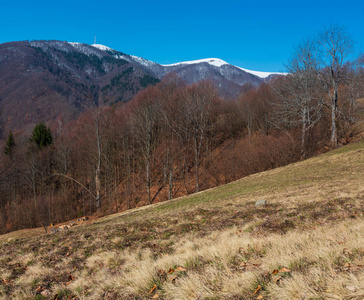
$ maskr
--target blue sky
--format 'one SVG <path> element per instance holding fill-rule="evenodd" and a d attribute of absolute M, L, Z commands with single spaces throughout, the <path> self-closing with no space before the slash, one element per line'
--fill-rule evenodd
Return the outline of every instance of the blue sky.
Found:
<path fill-rule="evenodd" d="M 364 52 L 364 0 L 284 1 L 256 1 L 252 0 L 198 1 L 158 1 L 118 1 L 110 0 L 105 2 L 88 0 L 40 1 L 8 1 L 0 0 L 0 43 L 23 40 L 62 40 L 92 44 L 96 34 L 98 43 L 128 54 L 136 55 L 163 64 L 173 63 L 182 61 L 214 57 L 245 68 L 261 71 L 284 71 L 284 63 L 289 59 L 295 46 L 306 38 L 313 36 L 325 26 L 332 24 L 339 24 L 345 26 L 356 42 L 357 53 Z"/>

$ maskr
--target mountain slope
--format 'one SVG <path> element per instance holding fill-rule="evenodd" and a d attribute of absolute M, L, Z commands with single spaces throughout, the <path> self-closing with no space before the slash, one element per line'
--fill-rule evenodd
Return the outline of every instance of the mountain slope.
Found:
<path fill-rule="evenodd" d="M 364 167 L 364 140 L 316 157 L 284 167 L 250 176 L 229 184 L 189 196 L 113 215 L 74 227 L 66 231 L 46 236 L 24 237 L 41 233 L 36 230 L 14 232 L 0 237 L 0 281 L 0 297 L 37 297 L 65 299 L 69 297 L 102 298 L 148 299 L 154 297 L 164 299 L 195 299 L 199 298 L 244 299 L 282 299 L 299 299 L 303 297 L 319 299 L 335 298 L 346 299 L 361 299 L 364 295 L 363 245 L 364 241 L 364 180 L 362 174 Z M 266 206 L 256 206 L 255 202 L 262 199 L 267 201 Z"/>
<path fill-rule="evenodd" d="M 0 45 L 0 120 L 3 131 L 22 128 L 26 124 L 32 124 L 52 120 L 62 115 L 66 119 L 70 119 L 76 116 L 82 111 L 92 106 L 102 104 L 111 104 L 122 101 L 128 101 L 140 90 L 150 83 L 158 82 L 157 78 L 137 65 L 115 56 L 123 54 L 108 48 L 99 49 L 85 44 L 63 42 L 59 41 L 34 41 L 32 42 L 14 42 Z"/>

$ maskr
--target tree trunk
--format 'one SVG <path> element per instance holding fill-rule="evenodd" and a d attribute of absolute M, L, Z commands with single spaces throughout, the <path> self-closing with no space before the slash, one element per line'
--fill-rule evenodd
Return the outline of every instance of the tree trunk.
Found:
<path fill-rule="evenodd" d="M 100 190 L 101 190 L 100 176 L 101 160 L 101 143 L 100 139 L 101 139 L 100 135 L 99 120 L 99 115 L 96 120 L 95 126 L 96 132 L 96 137 L 98 156 L 97 165 L 95 175 L 96 195 L 96 206 L 99 211 L 100 211 L 101 207 Z"/>
<path fill-rule="evenodd" d="M 173 167 L 170 167 L 169 174 L 169 192 L 168 199 L 171 200 L 173 196 Z"/>
<path fill-rule="evenodd" d="M 306 144 L 306 139 L 307 121 L 307 107 L 305 103 L 303 110 L 302 119 L 302 127 L 301 144 L 301 158 L 304 159 L 307 157 Z"/>
<path fill-rule="evenodd" d="M 338 100 L 338 89 L 336 84 L 334 82 L 334 93 L 332 101 L 331 110 L 331 116 L 332 120 L 331 125 L 331 144 L 332 148 L 336 148 L 338 144 L 338 139 L 337 128 L 336 124 L 337 120 Z"/>
<path fill-rule="evenodd" d="M 194 138 L 195 146 L 195 184 L 196 184 L 195 188 L 195 192 L 199 192 L 199 187 L 200 189 L 199 182 L 199 147 L 197 139 L 197 137 Z"/>
<path fill-rule="evenodd" d="M 96 206 L 99 211 L 101 209 L 100 192 L 101 187 L 100 180 L 100 166 L 98 166 L 96 170 L 95 178 L 96 192 Z"/>
<path fill-rule="evenodd" d="M 146 162 L 146 184 L 148 200 L 148 204 L 151 204 L 151 199 L 150 184 L 151 186 L 150 179 L 150 158 L 148 158 Z"/>

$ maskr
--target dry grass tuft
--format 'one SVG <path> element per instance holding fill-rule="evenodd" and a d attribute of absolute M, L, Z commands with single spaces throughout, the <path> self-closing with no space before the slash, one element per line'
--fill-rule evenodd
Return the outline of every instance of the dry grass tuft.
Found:
<path fill-rule="evenodd" d="M 27 268 L 24 274 L 20 276 L 16 282 L 19 285 L 29 285 L 29 284 L 35 287 L 37 284 L 41 282 L 44 278 L 48 276 L 52 273 L 52 269 L 36 264 L 38 265 L 34 265 Z"/>

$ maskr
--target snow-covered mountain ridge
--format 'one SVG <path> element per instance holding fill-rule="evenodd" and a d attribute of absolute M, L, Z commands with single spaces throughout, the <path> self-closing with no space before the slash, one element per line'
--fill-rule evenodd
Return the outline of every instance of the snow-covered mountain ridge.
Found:
<path fill-rule="evenodd" d="M 135 61 L 147 67 L 151 67 L 151 66 L 155 67 L 157 65 L 168 68 L 173 68 L 173 69 L 190 65 L 194 65 L 206 63 L 214 67 L 220 68 L 225 65 L 229 65 L 242 70 L 245 72 L 249 73 L 258 77 L 264 79 L 272 75 L 286 75 L 286 73 L 274 72 L 255 71 L 236 66 L 230 64 L 225 61 L 218 58 L 211 58 L 182 62 L 170 64 L 159 64 L 140 57 L 135 56 L 131 55 L 130 57 Z M 94 44 L 90 45 L 96 48 L 101 50 L 106 51 L 114 50 L 106 46 L 98 44 Z M 121 57 L 124 59 L 126 57 Z"/>
<path fill-rule="evenodd" d="M 223 60 L 216 58 L 206 58 L 208 59 L 203 59 L 191 61 L 182 62 L 178 63 L 164 65 L 162 65 L 166 67 L 177 66 L 189 65 L 203 63 L 207 63 L 211 65 L 216 67 L 220 67 L 224 65 L 230 65 L 230 64 Z M 270 76 L 271 75 L 284 75 L 287 73 L 274 72 L 270 72 L 256 71 L 243 68 L 242 68 L 238 66 L 233 66 L 240 69 L 248 73 L 252 74 L 261 78 L 266 78 Z"/>

